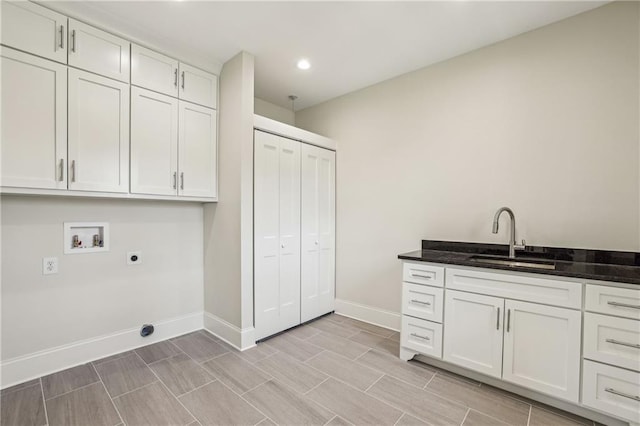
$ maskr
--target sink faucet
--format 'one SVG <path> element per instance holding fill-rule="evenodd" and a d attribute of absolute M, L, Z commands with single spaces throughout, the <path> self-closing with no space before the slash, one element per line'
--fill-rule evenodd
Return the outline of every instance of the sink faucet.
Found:
<path fill-rule="evenodd" d="M 510 229 L 509 252 L 509 258 L 515 258 L 515 250 L 525 250 L 525 241 L 523 240 L 521 245 L 516 245 L 515 230 L 515 216 L 513 212 L 510 208 L 506 207 L 501 207 L 496 213 L 494 217 L 492 231 L 493 234 L 497 234 L 499 227 L 499 218 L 502 212 L 507 212 L 510 218 Z"/>

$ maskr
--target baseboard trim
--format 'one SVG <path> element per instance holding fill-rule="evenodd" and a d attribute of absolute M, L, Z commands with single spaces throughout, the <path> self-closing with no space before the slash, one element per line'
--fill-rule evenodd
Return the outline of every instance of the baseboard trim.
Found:
<path fill-rule="evenodd" d="M 140 336 L 140 328 L 136 327 L 97 337 L 79 341 L 0 362 L 2 389 L 36 378 L 102 358 L 198 330 L 203 329 L 203 312 L 196 312 L 182 316 L 153 322 L 155 329 L 154 334 L 145 338 Z"/>
<path fill-rule="evenodd" d="M 345 316 L 393 330 L 398 331 L 400 330 L 401 322 L 401 314 L 396 312 L 389 311 L 378 308 L 340 299 L 335 299 L 335 312 L 341 315 Z"/>
<path fill-rule="evenodd" d="M 255 346 L 255 329 L 252 327 L 242 329 L 234 325 L 219 317 L 208 312 L 204 312 L 204 329 L 211 333 L 235 348 L 241 351 L 248 349 Z"/>

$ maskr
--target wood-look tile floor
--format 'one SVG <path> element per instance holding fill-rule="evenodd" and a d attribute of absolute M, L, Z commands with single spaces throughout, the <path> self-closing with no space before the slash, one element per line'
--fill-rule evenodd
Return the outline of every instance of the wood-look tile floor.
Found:
<path fill-rule="evenodd" d="M 557 426 L 594 425 L 591 421 L 414 361 L 404 362 L 398 358 L 400 336 L 396 332 L 333 314 L 272 338 L 247 351 L 239 352 L 205 331 L 196 332 L 89 363 L 3 390 L 1 394 L 1 425 L 6 426 L 76 425 L 83 426 L 153 425 L 366 425 L 475 425 Z"/>

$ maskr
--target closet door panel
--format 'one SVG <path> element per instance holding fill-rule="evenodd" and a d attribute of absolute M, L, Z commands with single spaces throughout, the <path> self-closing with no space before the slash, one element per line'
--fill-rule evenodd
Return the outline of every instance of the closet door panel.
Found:
<path fill-rule="evenodd" d="M 254 157 L 254 267 L 255 321 L 256 339 L 261 339 L 296 325 L 300 322 L 300 147 L 296 142 L 256 130 L 255 134 Z"/>
<path fill-rule="evenodd" d="M 335 285 L 335 152 L 309 145 L 303 144 L 302 153 L 302 229 L 303 238 L 302 271 L 301 289 L 302 295 L 301 316 L 303 322 L 334 310 Z"/>

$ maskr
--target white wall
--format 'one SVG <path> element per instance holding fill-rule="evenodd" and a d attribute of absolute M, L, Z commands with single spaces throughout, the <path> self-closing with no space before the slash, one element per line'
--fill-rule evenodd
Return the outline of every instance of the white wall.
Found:
<path fill-rule="evenodd" d="M 258 98 L 254 98 L 254 113 L 287 124 L 291 125 L 295 125 L 295 114 L 292 110 L 281 107 Z"/>
<path fill-rule="evenodd" d="M 167 319 L 202 312 L 203 274 L 202 204 L 128 200 L 81 199 L 4 195 L 2 199 L 2 285 L 1 292 L 2 318 L 2 362 L 22 356 L 91 338 L 95 338 Z M 63 255 L 63 222 L 105 221 L 110 224 L 110 251 L 102 253 Z M 59 273 L 55 275 L 42 275 L 42 257 L 58 257 Z M 143 263 L 135 266 L 125 264 L 128 251 L 142 251 Z M 163 334 L 163 328 L 159 326 L 155 334 Z"/>
<path fill-rule="evenodd" d="M 253 326 L 253 160 L 254 57 L 242 51 L 223 65 L 220 77 L 219 154 L 219 202 L 205 206 L 204 215 L 205 226 L 204 247 L 205 261 L 204 265 L 205 283 L 204 300 L 205 308 L 205 327 L 238 347 L 244 347 L 244 341 L 254 344 L 250 337 Z"/>
<path fill-rule="evenodd" d="M 508 226 L 502 226 L 499 236 L 491 235 L 492 216 L 501 205 L 510 206 L 516 212 L 518 237 L 533 245 L 561 246 L 640 251 L 639 170 L 639 4 L 634 2 L 617 2 L 569 19 L 298 112 L 295 117 L 297 126 L 337 139 L 337 298 L 392 311 L 399 311 L 401 266 L 396 254 L 419 248 L 421 238 L 484 242 L 507 242 Z"/>

